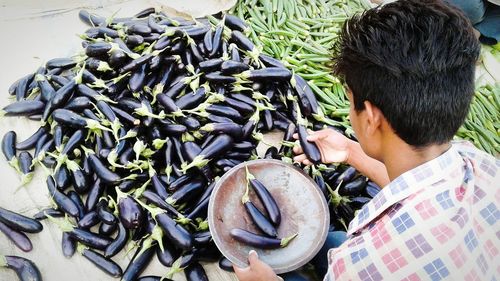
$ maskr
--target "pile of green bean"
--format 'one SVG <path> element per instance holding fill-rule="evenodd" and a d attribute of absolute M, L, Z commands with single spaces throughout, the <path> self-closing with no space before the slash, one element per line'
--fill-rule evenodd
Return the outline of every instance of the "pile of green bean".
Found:
<path fill-rule="evenodd" d="M 476 90 L 467 118 L 463 125 L 457 133 L 457 137 L 469 140 L 474 143 L 475 146 L 493 155 L 498 155 L 500 152 L 500 84 L 494 85 L 485 85 Z"/>
<path fill-rule="evenodd" d="M 338 0 L 334 1 L 322 0 L 240 0 L 230 12 L 246 20 L 251 28 L 247 30 L 247 34 L 257 46 L 261 45 L 261 51 L 280 60 L 290 69 L 305 79 L 317 96 L 324 114 L 336 121 L 315 116 L 318 121 L 322 121 L 331 125 L 345 127 L 347 135 L 352 132 L 348 119 L 349 105 L 344 85 L 331 73 L 329 49 L 336 40 L 341 27 L 345 20 L 354 14 L 370 7 L 366 0 Z M 487 85 L 477 89 L 467 120 L 457 133 L 457 137 L 471 141 L 478 147 L 489 153 L 497 156 L 500 152 L 500 122 L 499 118 L 500 106 L 500 86 Z"/>
<path fill-rule="evenodd" d="M 353 14 L 370 7 L 364 0 L 349 1 L 345 0 L 334 1 L 322 0 L 292 0 L 288 1 L 274 0 L 242 0 L 229 12 L 246 20 L 251 27 L 247 32 L 249 37 L 258 45 L 262 46 L 263 52 L 280 60 L 297 74 L 306 79 L 318 98 L 324 114 L 340 122 L 330 125 L 338 125 L 350 130 L 348 119 L 349 106 L 345 89 L 341 82 L 331 74 L 331 68 L 329 64 L 329 49 L 336 39 L 343 22 Z"/>

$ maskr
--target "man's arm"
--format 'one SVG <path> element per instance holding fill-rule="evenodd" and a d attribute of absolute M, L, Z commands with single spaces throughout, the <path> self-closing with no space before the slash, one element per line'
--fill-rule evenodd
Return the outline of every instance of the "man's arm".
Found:
<path fill-rule="evenodd" d="M 325 129 L 311 133 L 308 137 L 308 141 L 315 142 L 321 153 L 323 163 L 345 163 L 354 167 L 361 173 L 369 178 L 377 184 L 382 187 L 386 185 L 390 182 L 385 165 L 381 162 L 368 156 L 357 142 L 351 140 L 342 134 L 332 129 Z M 308 165 L 312 164 L 303 153 L 302 148 L 298 147 L 294 147 L 294 151 L 297 155 L 294 160 Z M 293 136 L 297 138 L 297 135 Z"/>

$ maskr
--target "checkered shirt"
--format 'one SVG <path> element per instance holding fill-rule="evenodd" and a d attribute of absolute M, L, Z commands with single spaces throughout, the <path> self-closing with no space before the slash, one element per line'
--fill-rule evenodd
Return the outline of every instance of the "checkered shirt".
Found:
<path fill-rule="evenodd" d="M 454 142 L 449 150 L 440 156 L 401 175 L 385 187 L 368 203 L 359 211 L 349 226 L 348 239 L 339 247 L 329 251 L 329 268 L 324 280 L 399 280 L 403 281 L 436 280 L 500 280 L 500 209 L 500 160 L 477 149 L 468 142 Z"/>

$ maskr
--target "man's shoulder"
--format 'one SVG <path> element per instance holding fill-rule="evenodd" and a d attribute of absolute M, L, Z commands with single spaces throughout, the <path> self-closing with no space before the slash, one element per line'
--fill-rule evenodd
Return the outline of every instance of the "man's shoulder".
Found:
<path fill-rule="evenodd" d="M 452 145 L 462 156 L 472 160 L 476 162 L 482 162 L 482 161 L 490 163 L 498 169 L 500 168 L 500 159 L 484 151 L 477 148 L 471 142 L 463 140 L 453 141 Z"/>

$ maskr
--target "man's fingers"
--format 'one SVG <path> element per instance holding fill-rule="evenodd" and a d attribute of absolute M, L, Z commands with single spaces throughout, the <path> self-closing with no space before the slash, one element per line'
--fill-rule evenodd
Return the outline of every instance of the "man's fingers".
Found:
<path fill-rule="evenodd" d="M 293 148 L 293 152 L 297 155 L 302 154 L 303 152 L 302 148 L 299 146 L 294 146 Z"/>
<path fill-rule="evenodd" d="M 298 139 L 298 135 L 299 134 L 295 133 L 291 136 L 295 139 Z"/>
<path fill-rule="evenodd" d="M 248 261 L 251 268 L 255 263 L 259 262 L 259 260 L 257 252 L 254 250 L 252 250 L 249 252 Z"/>
<path fill-rule="evenodd" d="M 311 132 L 307 138 L 307 140 L 312 142 L 326 138 L 330 134 L 330 130 L 326 129 L 324 129 L 319 131 L 313 132 L 311 130 Z"/>
<path fill-rule="evenodd" d="M 303 164 L 309 166 L 314 164 L 308 159 L 306 159 L 302 162 Z"/>
<path fill-rule="evenodd" d="M 244 279 L 245 274 L 246 274 L 250 271 L 250 267 L 241 268 L 233 264 L 233 268 L 235 273 L 238 277 L 239 281 L 240 280 Z"/>
<path fill-rule="evenodd" d="M 302 162 L 307 159 L 307 156 L 305 154 L 301 154 L 296 156 L 292 159 L 296 162 L 300 162 L 298 163 Z"/>

